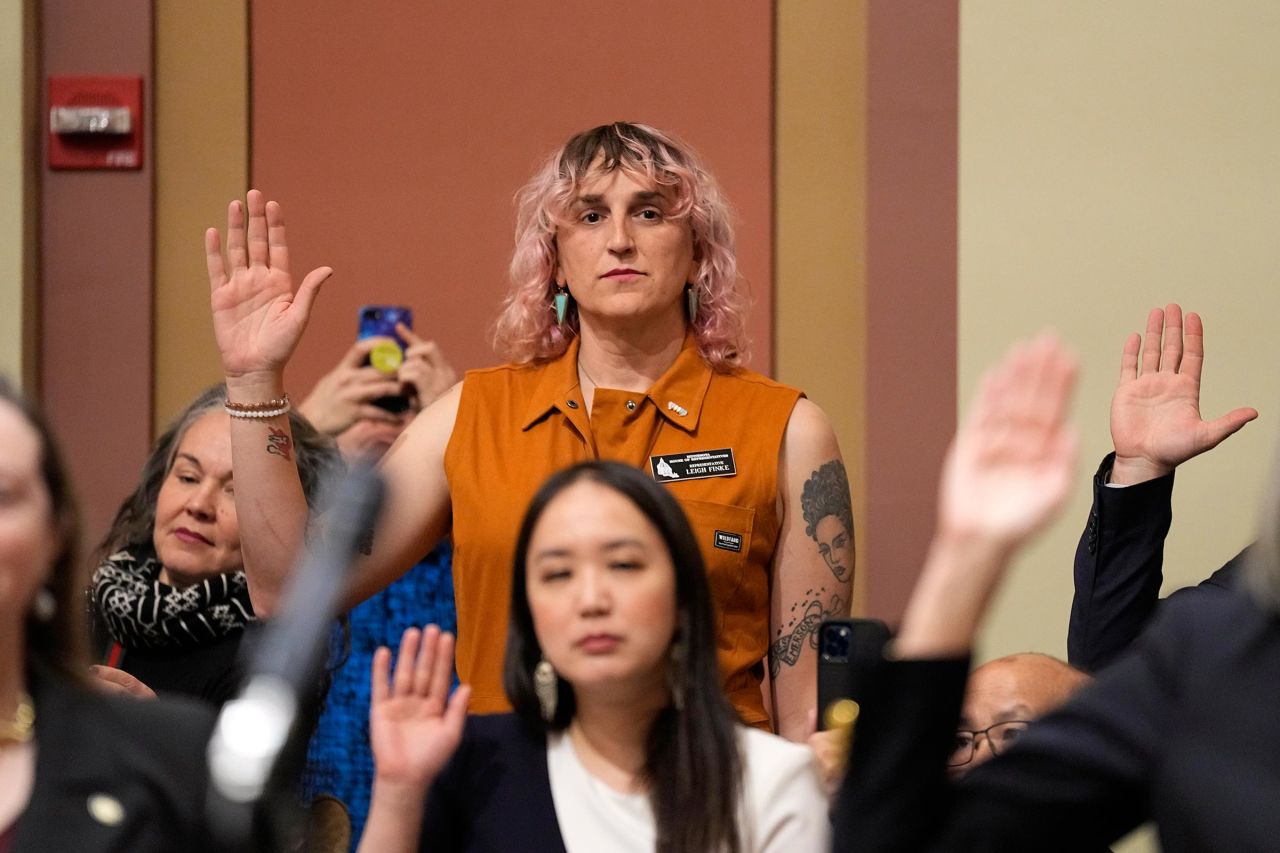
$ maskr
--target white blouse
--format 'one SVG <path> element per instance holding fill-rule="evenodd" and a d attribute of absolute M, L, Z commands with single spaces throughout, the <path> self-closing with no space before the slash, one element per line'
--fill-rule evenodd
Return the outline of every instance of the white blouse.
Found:
<path fill-rule="evenodd" d="M 745 769 L 739 823 L 744 853 L 825 851 L 829 848 L 830 829 L 827 800 L 810 748 L 758 730 L 739 725 L 739 745 Z M 599 853 L 605 851 L 652 853 L 656 845 L 656 831 L 648 795 L 620 793 L 591 775 L 582 764 L 567 733 L 557 733 L 548 737 L 547 756 L 549 779 L 557 820 L 567 853 Z"/>

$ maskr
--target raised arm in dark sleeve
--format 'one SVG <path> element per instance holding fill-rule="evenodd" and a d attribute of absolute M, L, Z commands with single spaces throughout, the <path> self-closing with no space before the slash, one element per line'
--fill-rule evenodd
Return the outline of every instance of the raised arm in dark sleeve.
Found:
<path fill-rule="evenodd" d="M 1164 542 L 1170 528 L 1173 474 L 1122 488 L 1111 488 L 1106 485 L 1114 454 L 1106 456 L 1093 479 L 1093 503 L 1087 524 L 1076 549 L 1074 572 L 1075 589 L 1069 623 L 1068 654 L 1071 664 L 1093 672 L 1107 665 L 1128 648 L 1149 622 L 1160 603 Z M 1247 553 L 1246 548 L 1198 585 L 1177 590 L 1170 598 L 1220 593 L 1231 587 Z"/>
<path fill-rule="evenodd" d="M 1149 786 L 1176 709 L 1178 686 L 1190 631 L 1161 619 L 1134 649 L 1064 707 L 1031 726 L 1013 749 L 967 774 L 961 783 L 948 782 L 944 762 L 957 725 L 968 661 L 886 661 L 872 707 L 866 707 L 858 722 L 850 772 L 840 793 L 835 811 L 835 850 L 864 853 L 970 851 L 1098 851 L 1149 818 Z"/>
<path fill-rule="evenodd" d="M 1069 621 L 1068 656 L 1070 663 L 1087 670 L 1098 670 L 1128 648 L 1149 620 L 1156 607 L 1163 578 L 1162 570 L 1164 543 L 1170 527 L 1173 474 L 1122 488 L 1110 488 L 1106 484 L 1115 453 L 1106 456 L 1093 479 L 1093 502 L 1085 529 L 1077 546 L 1074 568 L 1074 595 Z"/>
<path fill-rule="evenodd" d="M 1093 506 L 1075 558 L 1075 594 L 1070 621 L 1068 652 L 1071 663 L 1086 669 L 1099 669 L 1132 643 L 1154 612 L 1162 579 L 1163 544 L 1171 521 L 1170 499 L 1174 469 L 1196 456 L 1212 449 L 1258 415 L 1253 408 L 1237 408 L 1215 419 L 1205 421 L 1200 412 L 1201 377 L 1204 357 L 1204 324 L 1196 313 L 1182 314 L 1179 304 L 1149 312 L 1145 335 L 1133 334 L 1126 339 L 1121 356 L 1121 376 L 1110 405 L 1110 431 L 1115 450 L 1104 461 L 1093 481 Z M 1108 488 L 1109 480 L 1125 487 Z"/>

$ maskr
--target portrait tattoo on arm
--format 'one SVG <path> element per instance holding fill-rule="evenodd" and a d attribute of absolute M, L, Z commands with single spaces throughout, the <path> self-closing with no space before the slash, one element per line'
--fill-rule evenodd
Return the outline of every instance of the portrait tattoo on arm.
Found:
<path fill-rule="evenodd" d="M 769 654 L 771 678 L 777 678 L 783 665 L 794 666 L 800 658 L 806 643 L 812 648 L 818 649 L 818 629 L 823 619 L 848 616 L 849 604 L 838 592 L 829 594 L 824 586 L 816 590 L 806 590 L 804 601 L 794 603 L 790 609 L 788 623 L 778 631 L 778 636 L 771 645 Z"/>
<path fill-rule="evenodd" d="M 279 456 L 287 461 L 292 461 L 293 457 L 292 452 L 293 443 L 288 431 L 275 427 L 269 427 L 269 433 L 267 451 L 270 454 Z"/>
<path fill-rule="evenodd" d="M 854 525 L 849 484 L 845 467 L 841 460 L 835 459 L 824 464 L 805 482 L 800 499 L 806 534 L 814 540 L 821 555 L 836 579 L 843 582 L 851 581 Z"/>

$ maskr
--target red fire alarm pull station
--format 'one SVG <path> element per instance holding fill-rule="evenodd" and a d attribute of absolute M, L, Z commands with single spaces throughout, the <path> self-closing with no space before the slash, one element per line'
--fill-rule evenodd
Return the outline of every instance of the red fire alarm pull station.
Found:
<path fill-rule="evenodd" d="M 143 80 L 138 76 L 121 77 L 50 77 L 48 83 L 49 125 L 48 151 L 50 169 L 141 169 L 143 161 Z"/>

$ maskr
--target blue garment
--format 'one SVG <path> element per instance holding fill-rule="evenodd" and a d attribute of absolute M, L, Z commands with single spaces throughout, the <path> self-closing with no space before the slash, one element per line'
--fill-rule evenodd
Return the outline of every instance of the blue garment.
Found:
<path fill-rule="evenodd" d="M 437 623 L 442 630 L 457 631 L 451 568 L 451 547 L 447 539 L 396 582 L 353 609 L 349 615 L 350 651 L 342 661 L 344 639 L 341 626 L 334 626 L 331 658 L 343 662 L 332 674 L 332 681 L 317 728 L 309 746 L 304 788 L 307 800 L 322 792 L 334 795 L 348 807 L 352 824 L 352 850 L 358 841 L 368 813 L 374 768 L 369 739 L 370 670 L 373 653 L 381 646 L 397 649 L 404 629 Z"/>

